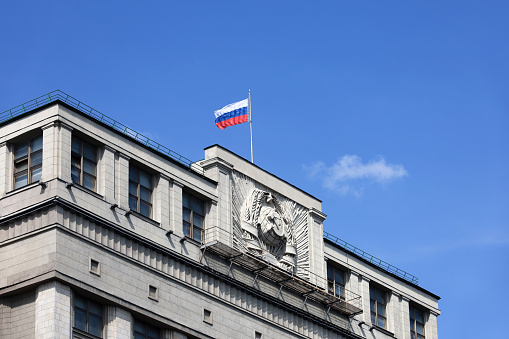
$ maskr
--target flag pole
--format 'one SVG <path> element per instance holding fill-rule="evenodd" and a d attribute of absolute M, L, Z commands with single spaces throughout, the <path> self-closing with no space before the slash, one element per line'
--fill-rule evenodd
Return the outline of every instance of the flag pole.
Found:
<path fill-rule="evenodd" d="M 251 162 L 254 163 L 253 160 L 253 146 L 252 129 L 252 124 L 251 107 L 251 90 L 249 89 L 248 103 L 249 107 L 249 114 L 250 130 L 251 148 Z"/>

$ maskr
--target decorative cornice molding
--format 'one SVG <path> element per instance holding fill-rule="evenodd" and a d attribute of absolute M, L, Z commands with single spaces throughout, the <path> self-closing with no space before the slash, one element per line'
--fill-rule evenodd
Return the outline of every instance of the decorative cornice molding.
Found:
<path fill-rule="evenodd" d="M 234 167 L 233 165 L 220 158 L 216 157 L 208 159 L 204 160 L 200 163 L 200 164 L 204 170 L 207 170 L 214 167 L 218 167 L 227 171 L 232 171 Z"/>
<path fill-rule="evenodd" d="M 129 160 L 132 158 L 127 155 L 123 153 L 119 152 L 117 152 L 119 156 L 120 157 L 125 159 L 129 161 Z"/>
<path fill-rule="evenodd" d="M 312 209 L 309 209 L 309 213 L 311 217 L 312 217 L 317 221 L 321 223 L 327 218 L 327 215 L 320 211 L 314 208 L 310 208 Z"/>
<path fill-rule="evenodd" d="M 104 147 L 104 149 L 109 151 L 113 153 L 116 153 L 116 149 L 113 148 L 113 147 L 106 145 L 102 146 Z"/>
<path fill-rule="evenodd" d="M 72 132 L 74 128 L 67 124 L 63 122 L 61 122 L 59 123 L 60 127 L 61 127 L 68 130 Z"/>
<path fill-rule="evenodd" d="M 59 123 L 58 121 L 53 121 L 49 123 L 48 124 L 41 127 L 41 128 L 43 131 L 50 128 L 57 127 Z"/>

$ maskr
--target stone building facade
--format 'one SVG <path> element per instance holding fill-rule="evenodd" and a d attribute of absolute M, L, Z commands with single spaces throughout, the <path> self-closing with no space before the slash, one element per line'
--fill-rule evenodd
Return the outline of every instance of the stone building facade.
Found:
<path fill-rule="evenodd" d="M 187 162 L 171 151 L 60 92 L 52 93 L 0 115 L 0 338 L 253 338 L 257 339 L 280 338 L 437 338 L 438 296 L 418 286 L 414 277 L 376 259 L 323 232 L 324 214 L 321 210 L 321 201 L 218 145 L 205 148 L 205 159 L 197 163 Z"/>

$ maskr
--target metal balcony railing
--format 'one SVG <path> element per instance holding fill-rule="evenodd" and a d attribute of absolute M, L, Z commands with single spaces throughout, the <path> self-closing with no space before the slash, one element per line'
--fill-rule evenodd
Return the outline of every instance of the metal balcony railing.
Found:
<path fill-rule="evenodd" d="M 52 102 L 59 100 L 100 122 L 105 124 L 119 132 L 149 147 L 155 151 L 168 156 L 179 163 L 204 176 L 204 170 L 200 165 L 162 145 L 149 138 L 144 136 L 119 122 L 109 117 L 87 105 L 75 98 L 59 90 L 54 91 L 39 97 L 0 113 L 0 124 L 11 119 Z"/>
<path fill-rule="evenodd" d="M 369 254 L 362 250 L 350 244 L 345 241 L 340 239 L 333 235 L 324 231 L 324 238 L 329 240 L 343 248 L 355 254 L 386 271 L 395 275 L 416 285 L 418 285 L 418 278 L 374 256 Z"/>
<path fill-rule="evenodd" d="M 241 250 L 234 248 L 232 234 L 217 227 L 212 227 L 204 230 L 202 250 L 204 251 L 208 250 L 252 272 L 256 275 L 254 279 L 256 280 L 258 275 L 263 277 L 300 294 L 305 301 L 308 298 L 324 304 L 326 307 L 334 309 L 351 316 L 362 312 L 362 300 L 360 296 L 351 291 L 345 289 L 343 295 L 338 297 L 328 292 L 327 282 L 326 278 L 321 277 L 305 269 L 299 267 L 297 270 L 289 271 L 283 269 L 263 259 L 263 254 L 260 256 Z"/>

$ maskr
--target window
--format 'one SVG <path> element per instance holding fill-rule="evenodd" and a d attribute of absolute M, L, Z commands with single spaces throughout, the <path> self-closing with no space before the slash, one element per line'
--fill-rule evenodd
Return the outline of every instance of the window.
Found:
<path fill-rule="evenodd" d="M 157 301 L 158 299 L 158 291 L 157 287 L 150 285 L 149 284 L 148 296 L 149 298 Z"/>
<path fill-rule="evenodd" d="M 421 310 L 416 308 L 411 305 L 410 306 L 410 325 L 411 339 L 425 339 L 424 324 L 424 312 Z"/>
<path fill-rule="evenodd" d="M 159 329 L 148 324 L 135 319 L 134 322 L 134 339 L 159 339 Z"/>
<path fill-rule="evenodd" d="M 99 261 L 92 259 L 90 259 L 90 265 L 89 270 L 90 272 L 100 276 L 100 265 Z"/>
<path fill-rule="evenodd" d="M 98 337 L 102 337 L 103 318 L 102 313 L 102 305 L 101 305 L 83 297 L 76 295 L 74 299 L 74 327 L 77 329 Z"/>
<path fill-rule="evenodd" d="M 41 134 L 39 136 L 14 144 L 14 189 L 19 188 L 40 180 L 42 172 L 42 154 L 43 138 Z"/>
<path fill-rule="evenodd" d="M 96 147 L 73 135 L 72 137 L 71 154 L 71 175 L 73 183 L 81 185 L 90 190 L 95 190 L 96 186 L 96 176 L 97 154 Z"/>
<path fill-rule="evenodd" d="M 257 339 L 262 339 L 262 333 L 260 332 L 255 331 L 255 335 L 254 338 Z"/>
<path fill-rule="evenodd" d="M 372 324 L 385 329 L 387 325 L 386 310 L 387 299 L 386 298 L 386 293 L 378 288 L 370 285 L 370 298 L 371 320 Z"/>
<path fill-rule="evenodd" d="M 210 325 L 214 324 L 212 322 L 212 312 L 210 310 L 204 309 L 204 315 L 203 320 L 204 322 L 210 324 Z"/>
<path fill-rule="evenodd" d="M 129 205 L 130 209 L 139 213 L 151 219 L 152 209 L 151 197 L 152 193 L 152 176 L 148 173 L 130 164 L 129 173 Z"/>
<path fill-rule="evenodd" d="M 345 297 L 345 272 L 342 270 L 334 266 L 327 264 L 327 269 L 328 292 L 342 299 L 346 298 Z"/>
<path fill-rule="evenodd" d="M 184 235 L 193 239 L 199 242 L 203 241 L 202 240 L 202 233 L 204 225 L 204 202 L 201 200 L 187 193 L 183 192 L 183 227 Z"/>

